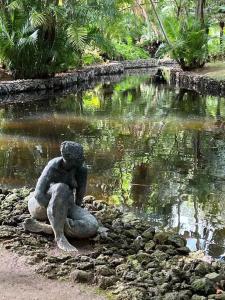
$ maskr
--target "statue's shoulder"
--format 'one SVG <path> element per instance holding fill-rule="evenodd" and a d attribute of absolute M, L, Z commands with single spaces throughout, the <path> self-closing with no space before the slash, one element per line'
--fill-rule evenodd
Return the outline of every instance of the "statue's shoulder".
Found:
<path fill-rule="evenodd" d="M 51 159 L 46 166 L 47 169 L 59 169 L 61 166 L 62 161 L 62 157 L 58 157 Z"/>

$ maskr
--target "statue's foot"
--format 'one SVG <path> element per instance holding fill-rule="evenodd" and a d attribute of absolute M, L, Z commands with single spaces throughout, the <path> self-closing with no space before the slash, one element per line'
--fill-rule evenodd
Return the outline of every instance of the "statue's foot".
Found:
<path fill-rule="evenodd" d="M 32 218 L 29 218 L 25 220 L 23 224 L 23 228 L 27 231 L 35 233 L 40 233 L 42 232 L 48 234 L 53 234 L 53 231 L 51 225 L 45 224 L 38 221 Z"/>
<path fill-rule="evenodd" d="M 57 244 L 60 249 L 67 252 L 78 252 L 78 250 L 73 246 L 69 243 L 65 236 L 61 236 L 60 238 L 56 239 Z"/>

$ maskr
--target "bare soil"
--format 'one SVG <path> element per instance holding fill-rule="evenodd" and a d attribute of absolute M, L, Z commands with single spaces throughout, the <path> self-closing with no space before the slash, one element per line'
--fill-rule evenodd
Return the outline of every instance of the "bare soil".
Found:
<path fill-rule="evenodd" d="M 62 282 L 54 280 L 47 279 L 36 274 L 33 269 L 29 266 L 25 264 L 25 259 L 14 254 L 4 249 L 0 246 L 0 300 L 12 300 L 10 299 L 19 300 L 69 300 L 104 300 L 105 298 L 101 296 L 97 295 L 88 287 L 88 291 L 84 293 L 84 287 L 74 283 L 66 282 Z"/>
<path fill-rule="evenodd" d="M 224 80 L 225 78 L 225 63 L 223 62 L 215 62 L 213 63 L 208 63 L 201 69 L 199 69 L 195 71 L 197 74 L 204 75 L 208 77 L 220 80 Z"/>

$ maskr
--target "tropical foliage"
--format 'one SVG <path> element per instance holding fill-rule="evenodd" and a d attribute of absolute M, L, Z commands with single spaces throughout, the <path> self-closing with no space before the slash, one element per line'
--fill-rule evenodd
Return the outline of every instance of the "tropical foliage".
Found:
<path fill-rule="evenodd" d="M 15 78 L 23 78 L 46 77 L 60 71 L 66 70 L 70 67 L 80 66 L 82 63 L 82 55 L 87 47 L 96 47 L 102 51 L 111 54 L 114 50 L 110 37 L 109 24 L 113 25 L 116 21 L 119 15 L 116 1 L 66 1 L 62 2 L 54 1 L 49 1 L 7 0 L 0 3 L 0 59 L 7 69 L 11 71 Z"/>
<path fill-rule="evenodd" d="M 197 0 L 176 0 L 172 1 L 162 0 L 156 2 L 152 0 L 143 3 L 141 0 L 52 0 L 48 1 L 42 0 L 38 1 L 18 0 L 0 0 L 0 63 L 16 78 L 44 78 L 69 69 L 79 67 L 83 64 L 91 64 L 108 60 L 119 60 L 169 56 L 176 59 L 183 69 L 190 69 L 203 66 L 208 59 L 224 58 L 224 28 L 225 8 L 222 0 L 211 1 Z"/>

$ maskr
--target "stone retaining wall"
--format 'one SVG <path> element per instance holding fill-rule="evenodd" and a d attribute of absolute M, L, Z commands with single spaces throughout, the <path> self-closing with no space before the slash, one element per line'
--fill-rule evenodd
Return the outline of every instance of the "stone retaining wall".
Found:
<path fill-rule="evenodd" d="M 44 79 L 17 80 L 13 81 L 4 81 L 0 82 L 0 95 L 13 94 L 24 92 L 28 92 L 44 90 L 52 90 L 52 89 L 56 90 L 68 87 L 76 83 L 80 82 L 87 81 L 94 78 L 95 76 L 99 76 L 109 74 L 118 74 L 124 72 L 124 68 L 122 64 L 116 63 L 111 63 L 106 65 L 100 65 L 93 67 L 88 67 L 82 70 L 78 70 L 74 72 L 70 72 L 61 74 L 57 74 L 54 78 Z"/>
<path fill-rule="evenodd" d="M 174 63 L 174 61 L 170 60 L 160 60 L 151 59 L 147 60 L 127 61 L 120 62 L 116 62 L 88 67 L 83 69 L 60 74 L 56 74 L 55 78 L 43 79 L 15 80 L 16 81 L 0 81 L 0 96 L 4 95 L 38 91 L 45 90 L 57 90 L 69 87 L 73 85 L 78 83 L 87 81 L 92 80 L 96 77 L 105 75 L 122 74 L 126 69 L 130 69 L 151 68 L 169 64 Z"/>
<path fill-rule="evenodd" d="M 225 96 L 225 80 L 218 80 L 211 78 L 208 77 L 204 75 L 199 75 L 193 72 L 185 72 L 178 69 L 171 69 L 170 72 L 170 83 L 180 88 L 184 88 L 189 90 L 193 90 L 203 94 L 205 94 L 217 96 Z"/>
<path fill-rule="evenodd" d="M 116 74 L 96 76 L 92 79 L 87 81 L 75 82 L 74 83 L 59 89 L 60 88 L 48 89 L 41 89 L 43 90 L 38 89 L 30 91 L 21 91 L 17 93 L 9 93 L 0 95 L 0 107 L 12 103 L 20 103 L 41 101 L 46 100 L 53 99 L 56 97 L 62 97 L 72 93 L 77 93 L 88 90 L 94 88 L 98 84 L 102 84 L 110 82 L 111 83 L 117 83 L 121 81 L 125 76 L 130 75 L 137 75 L 135 76 L 147 74 L 150 76 L 153 75 L 157 72 L 157 68 L 143 68 L 141 69 L 125 69 L 122 74 Z"/>
<path fill-rule="evenodd" d="M 180 88 L 186 88 L 184 89 L 194 90 L 203 94 L 208 94 L 218 96 L 225 96 L 225 80 L 218 80 L 210 78 L 204 75 L 199 75 L 193 72 L 185 72 L 177 68 L 173 68 L 177 64 L 172 60 L 163 60 L 150 59 L 146 60 L 124 61 L 92 66 L 79 70 L 58 74 L 55 77 L 47 79 L 32 79 L 26 80 L 4 81 L 0 81 L 0 102 L 8 102 L 6 98 L 17 95 L 16 97 L 21 98 L 22 94 L 33 93 L 38 93 L 38 99 L 43 90 L 48 93 L 51 91 L 58 91 L 63 89 L 67 90 L 68 89 L 79 90 L 79 86 L 87 85 L 87 82 L 93 81 L 95 83 L 99 81 L 101 77 L 122 74 L 129 74 L 130 70 L 141 70 L 166 66 L 172 67 L 170 71 L 170 83 Z"/>

